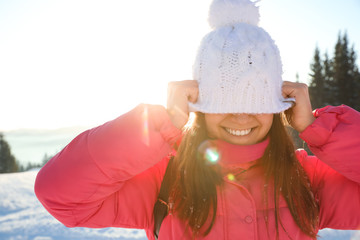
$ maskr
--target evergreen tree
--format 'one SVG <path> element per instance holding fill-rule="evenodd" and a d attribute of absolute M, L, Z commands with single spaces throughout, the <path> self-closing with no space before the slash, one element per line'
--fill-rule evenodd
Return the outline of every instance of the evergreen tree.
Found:
<path fill-rule="evenodd" d="M 323 66 L 324 86 L 324 99 L 323 106 L 330 105 L 334 102 L 335 102 L 334 95 L 332 93 L 336 92 L 336 87 L 334 86 L 333 77 L 332 61 L 330 60 L 327 51 L 324 56 Z"/>
<path fill-rule="evenodd" d="M 353 46 L 350 50 L 348 44 L 348 40 L 346 32 L 343 36 L 339 33 L 337 42 L 335 48 L 334 57 L 330 60 L 326 52 L 323 62 L 321 59 L 319 48 L 316 47 L 313 61 L 310 66 L 311 68 L 311 74 L 310 72 L 311 79 L 309 88 L 310 98 L 312 102 L 312 107 L 317 108 L 329 105 L 338 105 L 345 104 L 357 110 L 360 110 L 360 73 L 356 63 L 356 53 Z"/>
<path fill-rule="evenodd" d="M 311 75 L 311 82 L 309 88 L 310 97 L 313 109 L 314 108 L 318 108 L 323 107 L 324 102 L 324 78 L 322 62 L 320 55 L 320 52 L 318 47 L 316 47 L 314 55 L 313 61 L 310 66 L 311 70 L 310 77 Z"/>
<path fill-rule="evenodd" d="M 26 166 L 21 168 L 23 168 L 23 171 L 27 171 L 32 169 L 39 168 L 43 167 L 53 156 L 50 156 L 46 153 L 45 153 L 41 162 L 42 163 L 34 163 L 28 162 Z"/>
<path fill-rule="evenodd" d="M 348 58 L 347 47 L 347 37 L 341 38 L 341 34 L 339 34 L 337 43 L 336 44 L 335 49 L 335 53 L 334 58 L 332 63 L 333 65 L 332 67 L 334 72 L 333 77 L 334 82 L 334 86 L 336 91 L 333 93 L 335 98 L 333 103 L 334 105 L 347 104 L 348 106 L 348 99 L 347 91 L 348 87 L 347 85 L 349 77 L 347 71 L 349 67 L 348 65 L 348 61 L 347 56 Z"/>
<path fill-rule="evenodd" d="M 333 78 L 334 84 L 337 88 L 337 92 L 336 97 L 337 101 L 334 103 L 337 105 L 341 104 L 345 104 L 358 110 L 360 110 L 359 103 L 359 93 L 360 89 L 359 78 L 359 70 L 356 64 L 356 54 L 353 47 L 349 50 L 347 34 L 345 33 L 343 37 L 339 34 L 337 43 L 335 47 L 335 54 L 333 62 Z"/>
<path fill-rule="evenodd" d="M 0 135 L 0 173 L 4 173 L 17 172 L 19 169 L 19 167 L 14 156 L 11 154 L 11 150 L 9 145 L 4 138 L 3 134 L 1 132 Z"/>
<path fill-rule="evenodd" d="M 349 58 L 350 72 L 352 76 L 352 80 L 350 86 L 351 90 L 350 99 L 350 106 L 351 106 L 355 109 L 359 110 L 360 112 L 360 73 L 359 69 L 356 64 L 356 60 L 357 58 L 356 53 L 354 49 L 354 46 L 352 46 L 352 47 L 349 54 Z"/>
<path fill-rule="evenodd" d="M 46 153 L 45 153 L 42 160 L 40 167 L 44 166 L 53 156 L 50 156 Z"/>

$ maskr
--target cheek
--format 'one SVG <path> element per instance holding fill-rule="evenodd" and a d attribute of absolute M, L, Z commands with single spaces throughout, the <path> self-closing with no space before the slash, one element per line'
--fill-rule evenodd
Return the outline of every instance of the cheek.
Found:
<path fill-rule="evenodd" d="M 269 132 L 273 122 L 273 115 L 262 115 L 259 119 L 258 117 L 258 121 L 261 122 L 262 127 L 262 131 L 264 136 Z"/>
<path fill-rule="evenodd" d="M 262 134 L 263 136 L 261 137 L 264 137 L 268 135 L 271 128 L 271 124 L 270 126 L 267 126 L 263 128 L 263 133 Z"/>
<path fill-rule="evenodd" d="M 207 133 L 209 137 L 213 137 L 216 131 L 216 129 L 213 123 L 208 121 L 207 123 L 206 121 L 206 125 Z"/>
<path fill-rule="evenodd" d="M 263 123 L 264 133 L 265 135 L 269 133 L 267 132 L 269 132 L 273 122 L 273 118 L 267 117 L 268 118 L 264 119 Z"/>
<path fill-rule="evenodd" d="M 205 121 L 207 132 L 209 137 L 216 137 L 218 134 L 220 129 L 220 125 L 221 119 L 214 115 L 205 115 Z"/>

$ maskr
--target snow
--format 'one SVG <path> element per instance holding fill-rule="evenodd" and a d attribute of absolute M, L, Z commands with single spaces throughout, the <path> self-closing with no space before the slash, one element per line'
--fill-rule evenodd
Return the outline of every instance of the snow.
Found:
<path fill-rule="evenodd" d="M 33 191 L 34 183 L 38 170 L 27 171 L 29 172 L 6 174 L 0 174 L 0 239 L 3 240 L 81 240 L 110 240 L 114 239 L 121 240 L 143 240 L 147 239 L 144 231 L 140 230 L 113 228 L 100 229 L 78 228 L 67 228 L 49 214 L 38 201 Z"/>
<path fill-rule="evenodd" d="M 61 224 L 48 213 L 38 201 L 33 190 L 34 182 L 39 169 L 21 173 L 0 174 L 0 239 L 3 240 L 85 240 L 110 240 L 114 239 L 121 240 L 146 240 L 145 232 L 141 230 L 114 228 L 97 229 L 81 228 L 68 228 Z M 321 239 L 328 240 L 360 240 L 360 231 L 338 231 L 326 229 L 320 232 Z"/>

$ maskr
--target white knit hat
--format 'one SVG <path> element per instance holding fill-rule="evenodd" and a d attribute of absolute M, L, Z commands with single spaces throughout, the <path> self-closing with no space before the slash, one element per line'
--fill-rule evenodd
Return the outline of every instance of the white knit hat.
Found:
<path fill-rule="evenodd" d="M 251 114 L 270 113 L 279 113 L 291 107 L 293 99 L 284 99 L 281 93 L 282 81 L 282 66 L 279 52 L 277 47 L 267 32 L 258 26 L 259 16 L 258 6 L 249 0 L 214 0 L 210 6 L 209 17 L 209 23 L 213 30 L 204 37 L 200 46 L 193 69 L 193 78 L 199 82 L 199 92 L 198 101 L 194 104 L 189 103 L 191 109 L 205 113 L 247 113 Z"/>

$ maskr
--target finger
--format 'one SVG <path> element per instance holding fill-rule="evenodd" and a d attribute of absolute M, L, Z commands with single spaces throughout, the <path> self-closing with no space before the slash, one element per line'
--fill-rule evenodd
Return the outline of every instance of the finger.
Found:
<path fill-rule="evenodd" d="M 188 95 L 187 94 L 188 100 L 189 102 L 196 103 L 198 98 L 199 92 L 198 87 L 196 86 L 194 87 L 190 87 L 192 88 L 187 89 L 187 93 Z"/>
<path fill-rule="evenodd" d="M 196 80 L 185 80 L 183 81 L 177 81 L 169 82 L 168 85 L 168 97 L 173 96 L 185 96 L 185 99 L 190 102 L 195 103 L 197 100 L 199 91 L 198 90 L 198 84 Z"/>
<path fill-rule="evenodd" d="M 282 87 L 282 93 L 283 97 L 288 98 L 296 98 L 306 94 L 308 91 L 308 87 L 307 85 L 303 83 L 285 82 L 284 83 Z"/>
<path fill-rule="evenodd" d="M 170 87 L 175 86 L 197 86 L 198 84 L 196 80 L 184 80 L 182 81 L 172 81 L 168 83 L 169 88 Z"/>
<path fill-rule="evenodd" d="M 293 97 L 291 96 L 294 90 L 294 84 L 293 82 L 285 81 L 284 80 L 282 87 L 282 95 L 284 98 Z"/>

